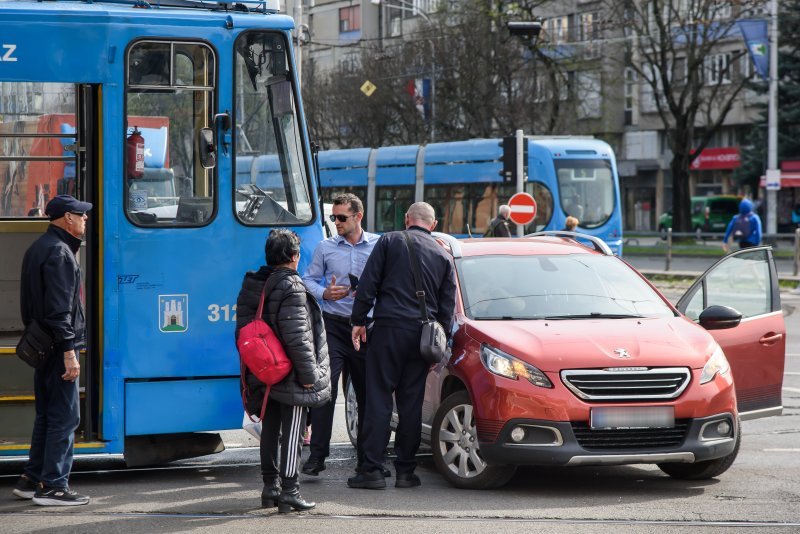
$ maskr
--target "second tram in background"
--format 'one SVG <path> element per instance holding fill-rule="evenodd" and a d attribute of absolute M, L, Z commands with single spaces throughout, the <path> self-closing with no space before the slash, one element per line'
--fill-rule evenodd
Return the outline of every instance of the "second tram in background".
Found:
<path fill-rule="evenodd" d="M 482 236 L 500 206 L 516 192 L 516 180 L 504 180 L 503 161 L 513 160 L 513 155 L 505 153 L 500 139 L 477 139 L 466 141 L 405 146 L 335 150 L 319 152 L 319 163 L 323 198 L 328 202 L 338 193 L 351 192 L 365 199 L 367 230 L 385 232 L 403 228 L 403 214 L 412 202 L 423 200 L 433 205 L 440 220 L 438 230 L 457 236 Z M 618 173 L 614 153 L 608 144 L 597 139 L 574 137 L 528 138 L 527 143 L 527 173 L 524 190 L 533 195 L 537 203 L 537 214 L 534 222 L 524 228 L 526 233 L 563 228 L 567 215 L 579 218 L 579 231 L 596 236 L 604 240 L 616 254 L 622 254 L 622 220 Z"/>

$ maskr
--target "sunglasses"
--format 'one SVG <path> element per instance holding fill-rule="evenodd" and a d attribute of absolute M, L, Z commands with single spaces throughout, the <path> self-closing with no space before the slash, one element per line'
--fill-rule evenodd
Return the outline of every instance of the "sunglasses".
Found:
<path fill-rule="evenodd" d="M 357 214 L 346 215 L 342 215 L 340 214 L 336 215 L 330 214 L 329 218 L 331 222 L 336 222 L 337 220 L 342 223 L 346 222 L 348 218 L 353 217 Z"/>
<path fill-rule="evenodd" d="M 71 214 L 82 217 L 86 215 L 86 212 L 80 211 L 70 211 Z"/>

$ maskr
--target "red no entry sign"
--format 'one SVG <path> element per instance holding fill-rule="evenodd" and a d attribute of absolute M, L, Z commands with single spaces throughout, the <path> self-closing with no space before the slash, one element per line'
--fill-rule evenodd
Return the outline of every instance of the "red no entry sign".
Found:
<path fill-rule="evenodd" d="M 511 209 L 510 218 L 514 223 L 521 225 L 526 225 L 532 222 L 536 215 L 537 207 L 535 199 L 528 193 L 521 192 L 513 195 L 509 200 L 508 205 Z"/>

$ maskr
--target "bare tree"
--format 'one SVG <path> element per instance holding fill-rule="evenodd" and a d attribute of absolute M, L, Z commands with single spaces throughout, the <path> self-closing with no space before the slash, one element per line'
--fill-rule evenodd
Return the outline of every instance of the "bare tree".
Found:
<path fill-rule="evenodd" d="M 665 132 L 672 155 L 670 166 L 673 186 L 673 228 L 685 233 L 691 229 L 689 173 L 690 165 L 718 132 L 748 81 L 737 67 L 740 61 L 748 61 L 736 20 L 751 16 L 764 0 L 744 0 L 733 3 L 723 0 L 604 0 L 609 18 L 623 22 L 618 33 L 622 46 L 618 57 L 623 58 L 625 67 L 633 68 L 653 99 L 655 110 Z"/>

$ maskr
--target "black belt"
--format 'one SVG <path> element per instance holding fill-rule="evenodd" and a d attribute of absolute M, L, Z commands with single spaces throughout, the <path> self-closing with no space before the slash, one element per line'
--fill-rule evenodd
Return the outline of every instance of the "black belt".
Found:
<path fill-rule="evenodd" d="M 343 316 L 334 314 L 327 312 L 323 312 L 323 318 L 333 321 L 347 324 L 349 327 L 350 323 L 350 316 Z"/>

